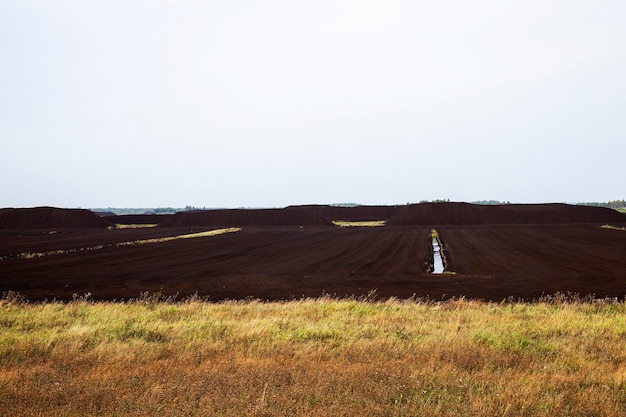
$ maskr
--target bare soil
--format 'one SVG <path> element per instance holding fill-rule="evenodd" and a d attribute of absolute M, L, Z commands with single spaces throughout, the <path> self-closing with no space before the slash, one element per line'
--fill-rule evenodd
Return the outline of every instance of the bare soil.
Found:
<path fill-rule="evenodd" d="M 0 262 L 0 291 L 16 290 L 31 299 L 56 298 L 71 298 L 73 293 L 91 292 L 96 299 L 134 298 L 142 291 L 160 292 L 185 296 L 196 293 L 214 299 L 256 297 L 264 299 L 282 299 L 305 296 L 317 296 L 327 293 L 339 295 L 366 294 L 375 288 L 385 295 L 412 296 L 416 277 L 424 274 L 431 251 L 428 229 L 404 228 L 389 230 L 378 228 L 298 227 L 294 228 L 245 228 L 238 232 L 217 236 L 133 246 L 117 247 L 29 259 L 14 259 Z M 26 247 L 33 247 L 40 251 L 51 250 L 55 248 L 85 245 L 100 241 L 102 237 L 79 231 L 66 231 L 64 237 L 52 243 L 53 235 L 27 236 L 28 243 L 2 248 L 3 254 L 14 253 Z M 125 241 L 132 233 L 138 239 L 153 235 L 153 229 L 110 230 L 109 241 Z M 189 229 L 156 229 L 181 234 Z"/>
<path fill-rule="evenodd" d="M 6 208 L 0 209 L 0 229 L 36 229 L 59 228 L 105 228 L 112 225 L 111 223 L 103 219 L 95 213 L 85 209 L 64 209 L 49 207 L 36 207 L 32 208 Z"/>
<path fill-rule="evenodd" d="M 444 226 L 438 229 L 448 263 L 448 269 L 462 276 L 474 275 L 488 282 L 484 288 L 493 288 L 487 298 L 495 299 L 507 295 L 530 299 L 557 292 L 570 292 L 588 295 L 618 297 L 626 296 L 626 231 L 603 228 L 598 224 L 576 225 L 578 224 L 562 225 L 486 226 Z"/>
<path fill-rule="evenodd" d="M 323 205 L 307 205 L 305 206 L 295 206 L 293 207 L 305 208 L 313 211 L 319 214 L 326 219 L 331 220 L 354 221 L 370 221 L 389 220 L 398 214 L 405 206 L 374 206 L 362 205 L 351 207 L 347 207 Z"/>
<path fill-rule="evenodd" d="M 623 298 L 626 294 L 626 231 L 601 228 L 607 218 L 616 226 L 624 226 L 626 216 L 614 217 L 603 210 L 592 212 L 585 209 L 584 215 L 559 212 L 560 205 L 545 207 L 515 207 L 515 218 L 508 224 L 484 224 L 504 219 L 496 212 L 493 220 L 481 218 L 474 211 L 456 212 L 471 224 L 441 221 L 442 212 L 460 210 L 461 205 L 427 207 L 434 213 L 421 224 L 367 228 L 343 228 L 325 225 L 330 222 L 311 210 L 274 211 L 255 216 L 251 210 L 242 217 L 218 226 L 241 226 L 241 220 L 257 223 L 278 218 L 303 224 L 307 218 L 314 224 L 291 226 L 243 226 L 241 231 L 222 235 L 131 246 L 115 247 L 115 243 L 213 230 L 213 225 L 197 225 L 207 217 L 179 216 L 185 222 L 192 218 L 191 225 L 140 229 L 56 228 L 0 230 L 0 291 L 16 290 L 32 300 L 71 299 L 74 294 L 91 293 L 93 298 L 107 300 L 136 297 L 144 291 L 187 296 L 195 293 L 216 300 L 252 297 L 271 300 L 330 295 L 365 295 L 375 290 L 380 297 L 427 297 L 437 299 L 463 296 L 498 301 L 508 297 L 530 299 L 560 291 Z M 430 231 L 433 226 L 438 230 L 451 274 L 428 274 L 432 258 Z M 19 257 L 25 252 L 44 252 L 63 250 L 71 253 L 29 258 Z M 100 245 L 102 249 L 75 251 Z M 528 223 L 519 225 L 520 219 L 527 219 Z"/>
<path fill-rule="evenodd" d="M 157 214 L 119 215 L 112 214 L 110 215 L 103 216 L 103 218 L 113 224 L 121 224 L 125 225 L 138 224 L 158 224 L 168 218 L 172 216 L 172 214 Z"/>
<path fill-rule="evenodd" d="M 481 205 L 466 203 L 426 203 L 406 206 L 387 223 L 391 225 L 469 225 L 496 224 L 558 224 L 626 222 L 626 216 L 613 209 L 598 207 L 572 205 L 555 203 L 551 204 L 518 204 L 496 205 Z"/>
<path fill-rule="evenodd" d="M 187 212 L 180 212 L 166 218 L 158 224 L 163 227 L 211 226 L 216 227 L 247 226 L 332 226 L 332 222 L 313 211 L 305 207 L 288 207 L 279 209 L 227 209 Z"/>

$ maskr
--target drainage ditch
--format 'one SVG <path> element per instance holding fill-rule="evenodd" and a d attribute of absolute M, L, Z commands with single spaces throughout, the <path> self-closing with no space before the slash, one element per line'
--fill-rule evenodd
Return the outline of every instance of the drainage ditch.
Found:
<path fill-rule="evenodd" d="M 431 233 L 433 252 L 433 261 L 431 273 L 436 274 L 440 274 L 444 273 L 445 268 L 444 261 L 444 257 L 442 251 L 441 244 L 438 233 L 434 228 Z"/>

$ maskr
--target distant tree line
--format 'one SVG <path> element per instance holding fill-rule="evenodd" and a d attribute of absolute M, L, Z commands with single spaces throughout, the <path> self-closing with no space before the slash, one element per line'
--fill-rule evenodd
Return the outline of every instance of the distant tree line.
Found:
<path fill-rule="evenodd" d="M 337 207 L 355 207 L 360 205 L 359 203 L 349 202 L 345 203 L 331 203 L 330 206 Z"/>
<path fill-rule="evenodd" d="M 145 213 L 154 214 L 173 214 L 180 211 L 197 210 L 201 210 L 190 206 L 186 206 L 185 208 L 162 207 L 154 208 L 116 208 L 112 207 L 104 208 L 91 208 L 90 210 L 94 212 L 109 212 L 113 213 L 117 215 L 130 215 L 147 214 Z"/>
<path fill-rule="evenodd" d="M 420 204 L 425 203 L 445 203 L 450 202 L 450 199 L 437 199 L 433 200 L 423 200 L 419 201 Z"/>
<path fill-rule="evenodd" d="M 490 200 L 475 200 L 477 201 L 472 201 L 471 204 L 484 205 L 500 205 L 511 204 L 510 201 Z M 423 200 L 419 201 L 420 204 L 425 203 L 448 203 L 452 200 L 448 199 L 437 199 L 433 200 Z M 409 204 L 408 202 L 407 205 Z"/>
<path fill-rule="evenodd" d="M 489 200 L 488 200 L 479 200 L 475 201 L 472 201 L 472 204 L 487 205 L 500 205 L 511 204 L 510 201 Z"/>
<path fill-rule="evenodd" d="M 616 200 L 605 202 L 588 202 L 578 203 L 578 205 L 592 206 L 597 207 L 603 207 L 615 209 L 622 209 L 626 208 L 626 201 L 622 199 L 623 200 Z"/>
<path fill-rule="evenodd" d="M 183 208 L 164 207 L 152 208 L 115 208 L 111 207 L 105 208 L 92 208 L 89 210 L 96 212 L 111 212 L 118 215 L 137 214 L 153 213 L 156 214 L 173 214 L 182 211 L 195 211 L 210 210 L 205 207 L 199 207 L 188 205 Z M 620 210 L 626 209 L 626 200 L 622 199 L 605 202 L 582 202 L 577 205 L 581 205 L 599 207 L 605 207 Z M 500 205 L 511 204 L 510 201 L 490 200 L 477 200 L 471 202 L 472 204 L 489 205 Z M 422 200 L 418 203 L 448 203 L 451 199 L 436 199 L 434 200 Z M 333 203 L 332 206 L 345 207 L 351 207 L 358 206 L 358 203 Z M 407 205 L 412 204 L 407 202 Z M 239 208 L 243 209 L 244 207 Z"/>
<path fill-rule="evenodd" d="M 208 209 L 205 207 L 201 207 L 203 208 L 187 205 L 184 209 L 180 209 L 177 211 L 204 211 Z"/>

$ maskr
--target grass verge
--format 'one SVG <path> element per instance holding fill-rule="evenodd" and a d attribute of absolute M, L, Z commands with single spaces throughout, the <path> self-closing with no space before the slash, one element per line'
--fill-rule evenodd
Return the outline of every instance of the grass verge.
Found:
<path fill-rule="evenodd" d="M 43 415 L 192 416 L 216 415 L 301 416 L 411 416 L 418 415 L 441 416 L 609 416 L 624 415 L 626 405 L 626 303 L 613 300 L 583 301 L 554 297 L 530 304 L 510 302 L 499 304 L 462 300 L 443 302 L 389 300 L 383 301 L 320 299 L 268 303 L 257 301 L 209 303 L 193 299 L 178 303 L 164 302 L 148 295 L 128 303 L 97 303 L 80 300 L 69 303 L 29 304 L 12 293 L 0 303 L 0 407 L 6 415 L 35 416 Z"/>

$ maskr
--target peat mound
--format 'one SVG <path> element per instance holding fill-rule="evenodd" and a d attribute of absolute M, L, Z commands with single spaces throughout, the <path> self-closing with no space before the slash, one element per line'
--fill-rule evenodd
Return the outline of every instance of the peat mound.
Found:
<path fill-rule="evenodd" d="M 494 224 L 554 224 L 577 223 L 626 223 L 626 216 L 612 209 L 599 207 L 571 205 L 558 203 L 542 204 L 481 205 L 466 203 L 423 203 L 406 206 L 394 217 L 386 223 L 390 225 L 471 225 Z"/>
<path fill-rule="evenodd" d="M 113 216 L 117 216 L 114 212 L 108 211 L 104 212 L 100 211 L 95 211 L 91 210 L 99 216 L 104 218 Z"/>
<path fill-rule="evenodd" d="M 323 205 L 305 205 L 301 206 L 290 206 L 310 209 L 320 215 L 324 218 L 331 221 L 335 220 L 350 221 L 367 221 L 388 220 L 397 215 L 403 206 L 374 206 L 362 205 L 350 207 Z"/>
<path fill-rule="evenodd" d="M 195 227 L 199 226 L 222 227 L 251 226 L 332 226 L 333 224 L 314 211 L 301 207 L 289 207 L 280 209 L 223 209 L 202 211 L 186 212 L 179 212 L 165 219 L 158 224 L 162 227 Z"/>
<path fill-rule="evenodd" d="M 132 215 L 120 215 L 104 216 L 104 219 L 114 224 L 121 224 L 125 225 L 138 224 L 158 224 L 168 218 L 172 216 L 172 214 L 146 214 Z"/>
<path fill-rule="evenodd" d="M 83 209 L 66 209 L 50 207 L 36 207 L 34 208 L 6 208 L 0 209 L 0 229 L 40 229 L 63 228 L 104 228 L 112 225 L 111 223 L 89 210 Z"/>

